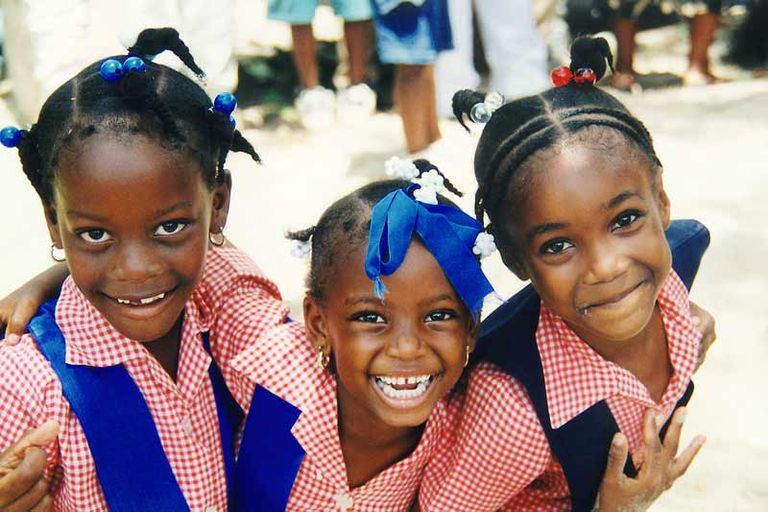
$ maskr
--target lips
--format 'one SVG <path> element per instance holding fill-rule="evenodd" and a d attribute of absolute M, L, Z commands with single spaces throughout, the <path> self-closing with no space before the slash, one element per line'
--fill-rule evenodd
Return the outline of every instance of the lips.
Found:
<path fill-rule="evenodd" d="M 441 374 L 425 374 L 415 375 L 372 375 L 371 380 L 375 388 L 386 402 L 395 407 L 401 408 L 412 407 L 420 404 Z"/>
<path fill-rule="evenodd" d="M 646 281 L 644 280 L 634 286 L 606 298 L 601 298 L 578 308 L 581 311 L 587 311 L 594 308 L 605 307 L 610 307 L 618 304 L 646 283 Z"/>

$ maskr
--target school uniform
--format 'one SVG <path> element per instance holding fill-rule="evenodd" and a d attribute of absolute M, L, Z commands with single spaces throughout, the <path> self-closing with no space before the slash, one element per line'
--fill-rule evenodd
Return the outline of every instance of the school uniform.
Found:
<path fill-rule="evenodd" d="M 317 354 L 308 340 L 302 324 L 288 323 L 267 333 L 231 363 L 236 375 L 232 389 L 234 396 L 249 413 L 243 434 L 238 463 L 239 474 L 235 487 L 247 495 L 234 510 L 278 511 L 310 511 L 401 512 L 409 510 L 415 499 L 426 464 L 442 445 L 440 439 L 449 415 L 444 401 L 438 402 L 424 428 L 420 441 L 412 453 L 375 476 L 362 486 L 350 489 L 338 432 L 337 386 L 335 377 L 317 365 Z M 240 466 L 245 458 L 250 458 L 254 463 L 249 470 Z"/>
<path fill-rule="evenodd" d="M 553 455 L 547 437 L 524 385 L 491 363 L 481 363 L 478 367 L 483 372 L 471 374 L 454 451 L 438 453 L 425 478 L 420 499 L 423 510 L 511 510 L 571 510 L 570 492 L 563 470 Z M 558 429 L 598 402 L 605 401 L 621 431 L 627 436 L 631 456 L 635 467 L 641 467 L 642 422 L 647 407 L 658 407 L 666 419 L 671 415 L 677 403 L 686 391 L 696 364 L 701 334 L 691 323 L 687 293 L 680 279 L 673 272 L 664 284 L 658 300 L 667 337 L 673 374 L 659 403 L 654 402 L 645 386 L 632 373 L 601 357 L 569 328 L 563 320 L 542 304 L 536 332 L 536 343 L 541 357 L 551 428 Z"/>
<path fill-rule="evenodd" d="M 197 287 L 184 307 L 176 382 L 172 379 L 141 343 L 125 338 L 90 304 L 70 278 L 65 281 L 51 314 L 55 316 L 55 325 L 66 340 L 63 358 L 67 367 L 82 368 L 95 373 L 116 368 L 124 372 L 142 397 L 168 465 L 185 507 L 192 510 L 227 511 L 227 481 L 216 401 L 209 372 L 213 360 L 201 341 L 203 333 L 209 333 L 210 349 L 221 365 L 245 348 L 249 338 L 234 337 L 239 312 L 258 303 L 259 318 L 249 318 L 250 327 L 263 329 L 282 322 L 287 313 L 274 284 L 265 278 L 254 264 L 233 249 L 211 249 L 208 254 L 205 271 L 206 284 Z M 99 476 L 104 467 L 97 468 L 83 427 L 64 394 L 61 381 L 31 335 L 26 333 L 18 346 L 0 346 L 0 447 L 10 446 L 26 431 L 50 419 L 59 421 L 60 430 L 57 442 L 47 449 L 48 461 L 45 471 L 54 501 L 54 510 L 83 511 L 120 510 L 105 499 Z M 113 425 L 110 434 L 118 442 L 131 431 L 133 424 L 130 420 Z M 120 410 L 120 402 L 102 404 L 106 415 L 111 409 Z M 107 469 L 112 472 L 121 465 L 121 461 L 112 461 Z M 140 445 L 133 455 L 138 459 L 145 456 Z"/>

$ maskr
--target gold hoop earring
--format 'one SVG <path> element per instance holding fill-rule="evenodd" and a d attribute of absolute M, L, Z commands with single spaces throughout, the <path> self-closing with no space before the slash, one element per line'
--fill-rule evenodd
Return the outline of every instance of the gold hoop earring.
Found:
<path fill-rule="evenodd" d="M 469 362 L 471 350 L 469 345 L 468 343 L 465 347 L 465 360 L 463 366 L 465 368 L 467 367 Z"/>
<path fill-rule="evenodd" d="M 330 363 L 330 354 L 326 354 L 324 350 L 322 345 L 320 345 L 317 350 L 318 354 L 317 355 L 317 363 L 322 370 L 327 370 Z"/>
<path fill-rule="evenodd" d="M 223 229 L 220 229 L 216 232 L 209 232 L 209 242 L 213 245 L 217 247 L 224 245 L 226 239 L 223 233 Z"/>
<path fill-rule="evenodd" d="M 66 261 L 66 257 L 65 252 L 63 249 L 57 247 L 56 244 L 51 244 L 50 251 L 50 258 L 56 262 L 62 262 Z"/>

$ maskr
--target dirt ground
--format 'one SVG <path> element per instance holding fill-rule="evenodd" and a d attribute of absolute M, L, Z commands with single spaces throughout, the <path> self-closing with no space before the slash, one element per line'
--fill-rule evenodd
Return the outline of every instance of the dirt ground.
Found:
<path fill-rule="evenodd" d="M 665 184 L 671 198 L 674 218 L 698 218 L 711 229 L 712 242 L 691 297 L 714 314 L 718 323 L 718 340 L 695 378 L 696 392 L 691 402 L 684 438 L 689 441 L 696 433 L 705 433 L 709 439 L 688 473 L 652 507 L 658 511 L 768 511 L 768 402 L 764 402 L 765 376 L 768 369 L 768 270 L 768 229 L 762 223 L 768 216 L 768 80 L 750 80 L 745 74 L 722 69 L 736 80 L 713 86 L 651 90 L 639 95 L 620 95 L 651 130 L 665 170 Z M 298 316 L 306 262 L 289 257 L 290 244 L 281 238 L 285 227 L 306 227 L 314 223 L 324 208 L 341 195 L 369 181 L 384 176 L 383 163 L 389 156 L 404 152 L 400 121 L 395 113 L 381 113 L 356 126 L 338 126 L 316 134 L 281 126 L 245 132 L 263 156 L 264 166 L 257 166 L 239 154 L 228 160 L 234 179 L 233 203 L 226 234 L 257 261 L 279 285 Z M 15 151 L 0 151 L 0 193 L 6 242 L 0 254 L 0 294 L 6 293 L 49 264 L 49 244 L 39 203 L 21 171 Z M 462 190 L 473 191 L 472 153 L 479 129 L 469 136 L 453 121 L 442 122 L 444 138 L 428 154 Z M 684 67 L 684 48 L 669 53 L 646 47 L 640 67 L 660 64 L 675 72 Z M 509 295 L 522 285 L 495 258 L 485 266 L 501 295 Z M 0 104 L 0 125 L 15 123 L 4 104 Z M 677 29 L 656 36 L 650 42 L 679 38 Z M 472 203 L 471 194 L 460 202 L 469 210 Z"/>

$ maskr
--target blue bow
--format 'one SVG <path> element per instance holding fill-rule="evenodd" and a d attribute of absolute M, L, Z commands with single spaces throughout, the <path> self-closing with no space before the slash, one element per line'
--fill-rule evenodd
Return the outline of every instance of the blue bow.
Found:
<path fill-rule="evenodd" d="M 375 294 L 381 298 L 386 291 L 380 277 L 395 273 L 404 260 L 413 236 L 417 235 L 435 258 L 462 301 L 477 319 L 485 296 L 493 292 L 493 288 L 483 272 L 472 250 L 476 237 L 483 229 L 480 223 L 462 211 L 450 205 L 434 205 L 418 202 L 409 195 L 417 185 L 412 185 L 405 190 L 397 190 L 390 193 L 378 202 L 373 209 L 365 265 L 366 275 L 375 282 Z"/>

